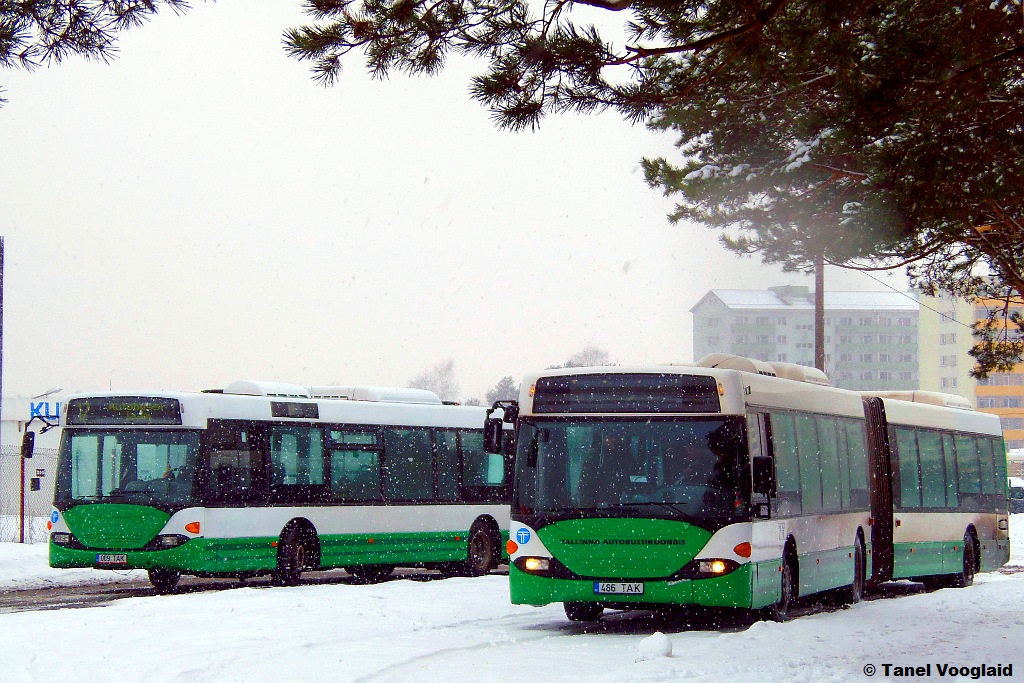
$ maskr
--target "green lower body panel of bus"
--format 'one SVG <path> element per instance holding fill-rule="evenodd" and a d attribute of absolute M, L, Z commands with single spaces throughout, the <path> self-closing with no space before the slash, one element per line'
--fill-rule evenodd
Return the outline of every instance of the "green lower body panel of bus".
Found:
<path fill-rule="evenodd" d="M 962 571 L 963 563 L 963 540 L 956 541 L 900 543 L 894 545 L 893 579 L 955 574 Z M 996 570 L 1010 560 L 1010 542 L 1006 540 L 983 540 L 979 542 L 980 550 L 980 571 L 984 572 Z"/>
<path fill-rule="evenodd" d="M 188 573 L 213 574 L 234 574 L 248 572 L 270 572 L 276 567 L 279 537 L 270 537 L 222 538 L 195 538 L 175 548 L 159 550 L 118 549 L 116 544 L 109 542 L 104 550 L 76 549 L 59 546 L 51 541 L 49 549 L 50 567 L 62 568 L 139 569 L 165 568 Z M 325 569 L 370 564 L 413 565 L 460 562 L 467 560 L 468 530 L 464 532 L 441 532 L 363 535 L 320 535 L 320 567 Z M 502 533 L 501 556 L 507 562 L 504 546 L 508 531 Z"/>
<path fill-rule="evenodd" d="M 652 605 L 685 605 L 746 608 L 759 607 L 774 603 L 778 598 L 778 591 L 775 587 L 779 582 L 778 562 L 764 564 L 762 575 L 768 577 L 769 581 L 757 582 L 759 566 L 754 564 L 743 565 L 728 575 L 714 578 L 673 581 L 662 580 L 635 582 L 642 585 L 643 594 L 620 594 L 616 595 L 598 594 L 594 579 L 560 579 L 534 575 L 520 570 L 514 565 L 510 567 L 510 583 L 511 601 L 516 604 L 542 605 L 558 602 L 596 602 L 623 605 L 635 604 L 639 608 Z"/>

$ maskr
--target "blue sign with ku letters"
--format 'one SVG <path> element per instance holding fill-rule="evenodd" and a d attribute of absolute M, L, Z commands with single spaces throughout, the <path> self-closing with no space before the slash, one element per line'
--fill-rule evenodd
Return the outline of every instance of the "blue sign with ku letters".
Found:
<path fill-rule="evenodd" d="M 47 401 L 43 402 L 30 402 L 30 419 L 35 417 L 58 420 L 60 417 L 61 402 L 51 403 Z M 54 407 L 51 414 L 51 405 Z"/>
<path fill-rule="evenodd" d="M 516 540 L 518 544 L 523 545 L 527 544 L 531 538 L 531 534 L 529 530 L 525 528 L 520 528 L 516 533 Z"/>

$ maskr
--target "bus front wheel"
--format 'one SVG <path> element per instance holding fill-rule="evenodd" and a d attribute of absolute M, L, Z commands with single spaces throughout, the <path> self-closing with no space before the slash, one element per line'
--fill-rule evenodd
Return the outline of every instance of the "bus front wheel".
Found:
<path fill-rule="evenodd" d="M 173 591 L 176 587 L 180 578 L 180 574 L 178 571 L 161 568 L 155 568 L 148 571 L 149 580 L 157 593 L 168 593 Z"/>
<path fill-rule="evenodd" d="M 860 538 L 858 537 L 853 555 L 854 565 L 854 575 L 852 583 L 846 587 L 843 593 L 843 601 L 850 604 L 854 604 L 862 601 L 865 582 L 865 552 Z"/>
<path fill-rule="evenodd" d="M 344 567 L 345 571 L 357 578 L 369 583 L 376 583 L 388 577 L 395 569 L 394 565 L 358 565 Z"/>
<path fill-rule="evenodd" d="M 790 615 L 791 602 L 795 596 L 794 583 L 794 575 L 791 559 L 787 556 L 783 561 L 781 568 L 781 587 L 779 600 L 775 604 L 768 608 L 768 615 L 773 621 L 780 622 L 787 621 Z"/>
<path fill-rule="evenodd" d="M 565 602 L 564 607 L 565 613 L 567 618 L 572 621 L 595 621 L 599 620 L 605 609 L 599 604 L 586 602 Z"/>

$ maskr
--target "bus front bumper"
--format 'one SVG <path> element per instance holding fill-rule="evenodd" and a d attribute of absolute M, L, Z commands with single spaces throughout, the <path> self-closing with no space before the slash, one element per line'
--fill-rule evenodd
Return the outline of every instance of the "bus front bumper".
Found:
<path fill-rule="evenodd" d="M 753 607 L 753 578 L 755 574 L 755 565 L 745 564 L 725 576 L 704 579 L 671 581 L 661 580 L 643 581 L 643 594 L 602 595 L 595 592 L 595 581 L 588 579 L 559 579 L 535 575 L 522 571 L 514 565 L 510 566 L 510 583 L 511 601 L 515 604 L 543 605 L 559 602 L 595 602 L 618 607 L 628 607 L 634 605 L 638 608 L 650 605 L 691 605 L 695 606 L 749 608 Z"/>

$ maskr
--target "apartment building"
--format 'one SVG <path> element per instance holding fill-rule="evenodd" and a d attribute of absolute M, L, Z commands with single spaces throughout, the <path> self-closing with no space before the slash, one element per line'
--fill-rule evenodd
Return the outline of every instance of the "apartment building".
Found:
<path fill-rule="evenodd" d="M 855 390 L 902 390 L 918 388 L 918 304 L 915 295 L 896 292 L 825 292 L 826 329 L 825 333 L 826 363 L 825 371 L 835 386 Z M 779 286 L 761 290 L 710 289 L 692 309 L 694 358 L 698 359 L 711 352 L 727 352 L 768 361 L 780 361 L 814 366 L 814 295 L 808 286 Z"/>
<path fill-rule="evenodd" d="M 978 410 L 1000 415 L 1008 450 L 1024 448 L 1024 365 L 1017 366 L 1012 373 L 995 373 L 980 381 L 969 376 L 975 362 L 968 352 L 974 343 L 971 326 L 975 321 L 987 319 L 989 307 L 1002 307 L 1002 302 L 991 300 L 966 301 L 943 294 L 936 297 L 920 295 L 920 367 L 921 389 L 959 394 L 971 400 Z"/>

